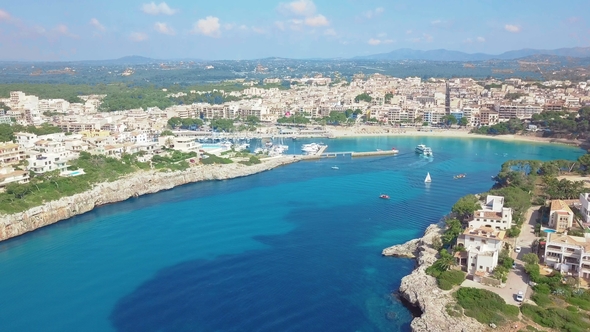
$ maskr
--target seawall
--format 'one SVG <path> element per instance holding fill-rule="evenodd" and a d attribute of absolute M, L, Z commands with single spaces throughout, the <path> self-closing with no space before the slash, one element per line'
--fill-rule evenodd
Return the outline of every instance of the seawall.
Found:
<path fill-rule="evenodd" d="M 236 163 L 221 165 L 200 165 L 183 171 L 163 172 L 154 170 L 137 172 L 115 181 L 95 184 L 91 190 L 46 203 L 40 206 L 29 209 L 23 212 L 0 216 L 0 241 L 5 240 L 72 217 L 90 211 L 96 207 L 107 204 L 123 201 L 130 198 L 165 190 L 171 189 L 177 186 L 195 182 L 211 180 L 222 180 L 246 176 L 269 170 L 279 166 L 299 161 L 299 157 L 285 156 L 276 158 L 270 158 L 259 164 L 248 166 Z"/>
<path fill-rule="evenodd" d="M 413 332 L 473 332 L 484 331 L 486 327 L 471 317 L 454 317 L 449 315 L 446 309 L 449 304 L 453 306 L 455 302 L 450 291 L 443 291 L 437 285 L 436 279 L 426 273 L 426 269 L 436 261 L 438 252 L 432 247 L 433 239 L 443 233 L 444 222 L 437 224 L 430 225 L 426 230 L 423 237 L 384 249 L 382 253 L 385 256 L 412 258 L 416 259 L 416 266 L 412 273 L 402 278 L 398 296 L 402 297 L 403 302 L 412 306 L 413 311 L 419 309 L 422 314 L 411 321 L 411 328 Z"/>

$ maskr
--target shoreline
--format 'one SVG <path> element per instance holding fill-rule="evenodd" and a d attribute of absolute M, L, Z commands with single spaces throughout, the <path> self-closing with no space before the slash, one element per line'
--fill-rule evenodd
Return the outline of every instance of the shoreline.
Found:
<path fill-rule="evenodd" d="M 189 168 L 183 171 L 165 172 L 154 170 L 136 172 L 111 182 L 96 183 L 90 190 L 43 204 L 18 213 L 0 215 L 0 242 L 90 211 L 97 207 L 124 201 L 130 198 L 172 189 L 178 186 L 196 182 L 216 180 L 227 180 L 256 174 L 289 164 L 301 161 L 302 159 L 291 155 L 266 159 L 260 164 L 248 166 L 237 163 L 218 165 L 201 165 Z"/>
<path fill-rule="evenodd" d="M 560 138 L 542 137 L 515 134 L 494 136 L 490 135 L 472 134 L 468 130 L 456 129 L 436 129 L 432 131 L 420 131 L 413 128 L 386 128 L 366 126 L 361 126 L 353 130 L 339 129 L 330 129 L 328 130 L 333 138 L 349 138 L 372 137 L 377 137 L 381 136 L 392 137 L 398 136 L 403 137 L 434 137 L 457 138 L 465 138 L 488 139 L 534 143 L 555 144 L 561 144 L 582 147 L 589 144 L 584 141 Z"/>
<path fill-rule="evenodd" d="M 439 223 L 428 225 L 422 237 L 383 249 L 382 255 L 403 258 L 410 258 L 416 260 L 416 266 L 410 274 L 403 277 L 397 294 L 403 304 L 413 313 L 420 311 L 420 316 L 415 316 L 410 324 L 412 332 L 433 332 L 464 331 L 477 332 L 486 330 L 486 326 L 467 316 L 455 317 L 449 315 L 446 309 L 448 305 L 455 302 L 450 291 L 441 290 L 438 286 L 436 279 L 426 273 L 426 269 L 436 261 L 438 252 L 432 246 L 433 239 L 441 235 L 444 229 L 444 222 L 442 219 Z"/>

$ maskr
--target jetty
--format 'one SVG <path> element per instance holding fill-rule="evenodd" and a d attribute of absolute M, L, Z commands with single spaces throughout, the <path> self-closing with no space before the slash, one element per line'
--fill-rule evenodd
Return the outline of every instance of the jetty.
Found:
<path fill-rule="evenodd" d="M 327 158 L 335 158 L 339 156 L 350 157 L 354 158 L 355 157 L 361 157 L 384 156 L 395 155 L 399 153 L 398 149 L 387 150 L 383 150 L 360 152 L 353 151 L 339 152 L 325 152 L 328 146 L 323 146 L 317 153 L 305 155 L 301 155 L 301 159 L 305 160 Z"/>

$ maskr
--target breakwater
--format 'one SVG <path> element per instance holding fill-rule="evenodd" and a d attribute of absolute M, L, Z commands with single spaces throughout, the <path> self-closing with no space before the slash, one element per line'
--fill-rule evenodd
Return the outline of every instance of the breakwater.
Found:
<path fill-rule="evenodd" d="M 246 176 L 269 170 L 279 166 L 301 160 L 296 156 L 283 156 L 274 158 L 268 158 L 261 163 L 249 166 L 236 163 L 221 165 L 202 165 L 190 168 L 184 171 L 166 172 L 155 170 L 137 172 L 115 181 L 96 184 L 91 190 L 46 203 L 40 206 L 34 207 L 23 212 L 0 216 L 0 241 L 6 240 L 71 217 L 85 213 L 99 206 L 122 201 L 143 195 L 171 189 L 177 186 L 200 181 L 215 180 L 222 180 Z"/>

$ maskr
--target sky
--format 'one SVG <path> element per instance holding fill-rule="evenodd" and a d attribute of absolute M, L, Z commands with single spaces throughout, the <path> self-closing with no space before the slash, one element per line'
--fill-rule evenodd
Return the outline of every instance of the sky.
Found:
<path fill-rule="evenodd" d="M 445 49 L 474 53 L 480 52 L 494 54 L 525 48 L 546 49 L 590 46 L 590 0 L 521 0 L 517 1 L 497 0 L 301 0 L 288 1 L 268 0 L 207 0 L 169 0 L 165 1 L 105 0 L 96 1 L 62 0 L 43 1 L 33 0 L 1 0 L 0 5 L 0 60 L 43 61 L 100 60 L 136 55 L 159 59 L 253 59 L 269 57 L 302 58 L 341 58 L 389 52 L 403 47 L 420 50 Z"/>

